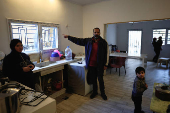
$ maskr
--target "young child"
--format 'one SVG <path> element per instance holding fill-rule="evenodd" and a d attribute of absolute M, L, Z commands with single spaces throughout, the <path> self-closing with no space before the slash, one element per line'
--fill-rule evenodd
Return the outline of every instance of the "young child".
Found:
<path fill-rule="evenodd" d="M 136 73 L 136 77 L 134 81 L 132 93 L 132 99 L 134 103 L 135 106 L 134 113 L 144 113 L 144 110 L 143 112 L 141 106 L 142 102 L 142 97 L 143 93 L 148 87 L 148 86 L 145 82 L 145 77 L 144 79 L 145 73 L 145 69 L 142 67 L 137 67 L 135 71 Z"/>

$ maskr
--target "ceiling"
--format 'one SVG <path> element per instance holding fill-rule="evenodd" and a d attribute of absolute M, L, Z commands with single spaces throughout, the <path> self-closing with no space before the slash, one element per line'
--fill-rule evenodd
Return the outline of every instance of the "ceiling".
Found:
<path fill-rule="evenodd" d="M 107 0 L 64 0 L 66 1 L 77 4 L 82 5 L 87 5 L 99 2 L 104 1 L 109 1 Z"/>

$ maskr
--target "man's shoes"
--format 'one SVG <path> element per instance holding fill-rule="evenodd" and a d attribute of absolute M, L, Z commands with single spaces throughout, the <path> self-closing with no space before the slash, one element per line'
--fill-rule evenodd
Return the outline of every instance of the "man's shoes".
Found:
<path fill-rule="evenodd" d="M 102 100 L 107 100 L 107 96 L 105 94 L 101 94 L 101 97 L 104 99 Z"/>
<path fill-rule="evenodd" d="M 140 113 L 145 113 L 142 109 Z"/>
<path fill-rule="evenodd" d="M 134 109 L 134 113 L 145 113 L 143 110 L 139 111 L 135 111 Z"/>
<path fill-rule="evenodd" d="M 91 100 L 92 99 L 97 95 L 99 94 L 97 93 L 92 93 L 90 96 Z"/>

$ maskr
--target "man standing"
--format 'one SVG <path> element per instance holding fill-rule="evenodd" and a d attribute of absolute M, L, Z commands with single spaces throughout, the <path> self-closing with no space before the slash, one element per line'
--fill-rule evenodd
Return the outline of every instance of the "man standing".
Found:
<path fill-rule="evenodd" d="M 93 31 L 93 37 L 91 38 L 78 38 L 67 35 L 64 35 L 64 38 L 68 38 L 68 40 L 69 40 L 76 44 L 81 46 L 85 46 L 85 50 L 86 68 L 88 69 L 87 80 L 88 84 L 93 84 L 93 92 L 90 97 L 92 99 L 98 94 L 97 89 L 98 89 L 97 82 L 97 78 L 98 78 L 100 89 L 101 95 L 104 100 L 107 100 L 107 96 L 105 95 L 105 91 L 103 77 L 104 70 L 107 69 L 106 62 L 107 64 L 107 42 L 103 39 L 100 36 L 100 29 L 98 28 L 94 28 Z"/>

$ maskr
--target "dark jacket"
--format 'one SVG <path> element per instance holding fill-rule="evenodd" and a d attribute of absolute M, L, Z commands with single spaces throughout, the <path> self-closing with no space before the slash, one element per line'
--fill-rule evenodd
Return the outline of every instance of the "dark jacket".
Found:
<path fill-rule="evenodd" d="M 86 68 L 88 68 L 91 54 L 93 41 L 92 40 L 93 36 L 92 38 L 78 38 L 69 36 L 68 39 L 69 40 L 76 44 L 81 46 L 85 46 L 85 54 L 86 64 Z M 100 39 L 98 43 L 97 59 L 97 69 L 103 71 L 103 69 L 105 65 L 107 62 L 107 42 L 103 39 L 100 37 Z"/>
<path fill-rule="evenodd" d="M 162 50 L 162 46 L 163 42 L 160 38 L 157 42 L 158 46 L 158 49 L 161 50 Z"/>
<path fill-rule="evenodd" d="M 34 88 L 34 80 L 33 73 L 32 71 L 26 72 L 23 71 L 22 67 L 25 67 L 30 64 L 34 65 L 30 60 L 29 56 L 24 53 L 19 53 L 15 51 L 13 51 L 5 57 L 3 61 L 3 74 L 8 77 L 9 77 L 10 81 L 11 80 L 17 81 L 29 87 Z"/>
<path fill-rule="evenodd" d="M 152 44 L 154 48 L 154 51 L 158 50 L 158 43 L 155 41 L 153 41 Z"/>
<path fill-rule="evenodd" d="M 136 77 L 134 81 L 132 93 L 133 96 L 142 96 L 144 91 L 147 89 L 146 85 L 145 78 L 142 79 L 137 76 Z"/>

